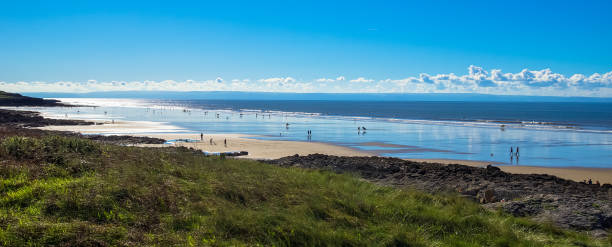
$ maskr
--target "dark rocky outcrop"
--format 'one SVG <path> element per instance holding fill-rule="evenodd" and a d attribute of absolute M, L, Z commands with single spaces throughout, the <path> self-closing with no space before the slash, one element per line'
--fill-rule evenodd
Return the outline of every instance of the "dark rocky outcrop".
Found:
<path fill-rule="evenodd" d="M 158 138 L 127 136 L 119 136 L 113 135 L 109 136 L 99 135 L 83 135 L 75 132 L 61 131 L 52 131 L 36 129 L 29 127 L 40 127 L 52 125 L 91 125 L 96 123 L 92 122 L 79 120 L 57 119 L 51 119 L 42 117 L 38 112 L 28 111 L 23 111 L 0 109 L 0 138 L 13 135 L 28 136 L 56 135 L 78 137 L 97 141 L 112 144 L 124 145 L 135 144 L 163 144 L 166 140 Z"/>
<path fill-rule="evenodd" d="M 42 117 L 38 112 L 28 111 L 18 111 L 14 110 L 0 109 L 0 125 L 6 126 L 27 127 L 40 127 L 52 125 L 91 125 L 95 123 L 91 122 L 79 120 L 57 119 L 51 119 Z"/>
<path fill-rule="evenodd" d="M 107 136 L 101 135 L 82 135 L 76 134 L 83 138 L 97 141 L 106 143 L 122 145 L 137 144 L 162 144 L 166 142 L 166 140 L 160 138 L 144 137 L 133 136 L 117 135 L 111 135 Z"/>
<path fill-rule="evenodd" d="M 599 234 L 605 234 L 606 230 L 612 228 L 612 188 L 611 184 L 597 185 L 590 185 L 543 174 L 512 174 L 504 172 L 493 166 L 482 168 L 454 164 L 450 165 L 414 162 L 395 158 L 375 157 L 343 157 L 315 154 L 306 156 L 289 156 L 275 160 L 263 161 L 271 164 L 288 167 L 289 166 L 318 169 L 325 169 L 340 173 L 351 173 L 356 174 L 368 180 L 397 187 L 411 187 L 431 192 L 455 191 L 484 204 L 490 208 L 498 208 L 517 216 L 530 216 L 536 219 L 553 222 L 559 226 L 573 229 L 594 231 Z"/>
<path fill-rule="evenodd" d="M 69 106 L 61 103 L 57 100 L 47 99 L 38 98 L 23 96 L 19 94 L 0 91 L 0 106 Z"/>
<path fill-rule="evenodd" d="M 0 125 L 4 126 L 27 127 L 41 127 L 51 125 L 91 125 L 95 123 L 90 122 L 79 120 L 51 119 L 42 117 L 38 112 L 28 111 L 20 111 L 16 110 L 0 109 Z M 19 94 L 11 93 L 0 91 L 0 106 L 8 106 L 12 107 L 27 106 L 39 106 L 44 107 L 61 106 L 66 107 L 71 105 L 64 104 L 57 100 L 46 99 L 23 96 Z"/>

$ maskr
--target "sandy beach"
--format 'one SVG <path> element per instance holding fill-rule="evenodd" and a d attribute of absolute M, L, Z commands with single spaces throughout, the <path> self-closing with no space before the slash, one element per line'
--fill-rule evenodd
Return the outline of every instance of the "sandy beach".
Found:
<path fill-rule="evenodd" d="M 253 159 L 275 159 L 296 154 L 305 155 L 316 153 L 341 156 L 371 156 L 377 154 L 374 153 L 326 143 L 314 142 L 267 140 L 254 139 L 256 136 L 241 134 L 204 134 L 204 139 L 200 140 L 200 133 L 190 133 L 186 130 L 162 123 L 133 121 L 117 121 L 113 123 L 108 121 L 99 121 L 100 125 L 58 126 L 47 126 L 40 129 L 79 132 L 85 134 L 102 134 L 125 135 L 154 137 L 168 140 L 179 139 L 189 139 L 196 140 L 196 142 L 179 142 L 172 145 L 190 147 L 204 151 L 213 152 L 238 151 L 247 151 L 249 155 L 239 157 Z M 577 181 L 582 181 L 589 178 L 600 183 L 612 183 L 612 169 L 606 168 L 554 167 L 514 166 L 498 165 L 502 170 L 509 173 L 526 174 L 547 174 Z M 437 159 L 410 159 L 414 161 L 447 164 L 458 164 L 481 167 L 491 164 L 495 162 L 463 160 Z M 142 146 L 168 146 L 172 144 L 148 144 Z M 225 139 L 228 146 L 223 145 Z M 209 143 L 211 138 L 214 144 Z"/>

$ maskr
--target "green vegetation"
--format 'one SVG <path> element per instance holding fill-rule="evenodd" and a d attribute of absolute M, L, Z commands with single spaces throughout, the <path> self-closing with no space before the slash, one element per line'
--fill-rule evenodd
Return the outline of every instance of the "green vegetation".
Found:
<path fill-rule="evenodd" d="M 3 91 L 0 91 L 0 99 L 7 99 L 14 98 L 14 96 L 10 94 Z"/>
<path fill-rule="evenodd" d="M 244 245 L 286 246 L 290 245 L 403 246 L 608 246 L 607 240 L 593 240 L 581 234 L 483 209 L 477 204 L 454 195 L 432 195 L 414 191 L 394 189 L 369 183 L 349 175 L 340 175 L 329 172 L 277 167 L 252 161 L 212 158 L 184 148 L 142 148 L 105 145 L 82 139 L 48 136 L 39 138 L 21 137 L 4 137 L 0 143 L 0 243 L 7 246 L 80 245 L 153 245 L 157 246 Z"/>

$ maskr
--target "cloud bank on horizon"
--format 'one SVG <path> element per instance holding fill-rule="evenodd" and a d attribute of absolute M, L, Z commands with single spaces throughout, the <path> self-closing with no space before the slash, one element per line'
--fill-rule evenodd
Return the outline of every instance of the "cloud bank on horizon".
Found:
<path fill-rule="evenodd" d="M 595 73 L 591 75 L 576 74 L 569 76 L 553 72 L 549 69 L 535 70 L 524 69 L 517 73 L 503 73 L 499 68 L 488 71 L 481 67 L 470 65 L 466 75 L 444 74 L 431 75 L 422 73 L 417 77 L 410 77 L 402 79 L 375 79 L 361 77 L 350 79 L 340 76 L 333 78 L 321 78 L 309 81 L 305 81 L 289 77 L 264 78 L 255 80 L 245 79 L 238 79 L 228 80 L 218 77 L 214 79 L 201 81 L 192 80 L 180 81 L 167 80 L 163 81 L 120 81 L 100 82 L 93 80 L 82 82 L 61 81 L 55 82 L 42 82 L 38 81 L 28 82 L 8 82 L 0 81 L 0 90 L 20 93 L 43 92 L 83 93 L 90 92 L 121 91 L 235 91 L 268 92 L 321 93 L 471 93 L 513 95 L 562 96 L 612 97 L 612 71 L 603 74 Z"/>

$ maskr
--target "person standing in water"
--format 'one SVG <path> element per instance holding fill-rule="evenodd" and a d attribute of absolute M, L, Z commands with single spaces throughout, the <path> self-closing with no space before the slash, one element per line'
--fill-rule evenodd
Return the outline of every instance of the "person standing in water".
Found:
<path fill-rule="evenodd" d="M 515 154 L 517 157 L 518 159 L 519 153 L 519 148 L 517 145 Z"/>

